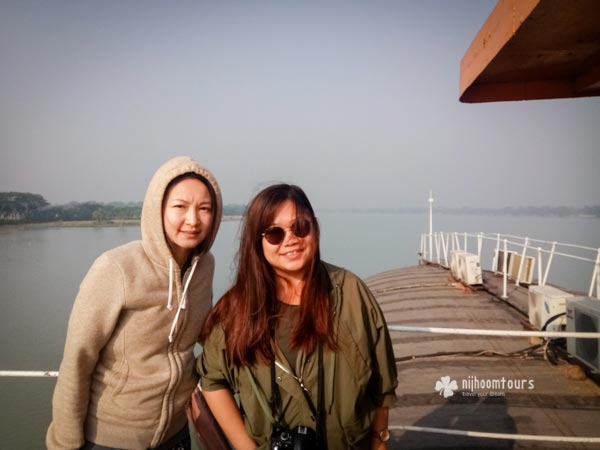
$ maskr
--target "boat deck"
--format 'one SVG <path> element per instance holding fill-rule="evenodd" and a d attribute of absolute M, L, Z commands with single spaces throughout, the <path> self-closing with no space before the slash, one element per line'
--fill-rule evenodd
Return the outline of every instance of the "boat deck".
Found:
<path fill-rule="evenodd" d="M 600 387 L 575 366 L 564 363 L 553 365 L 546 359 L 543 347 L 531 348 L 537 343 L 526 337 L 505 337 L 438 334 L 391 331 L 397 361 L 399 385 L 397 389 L 398 402 L 390 411 L 390 426 L 402 425 L 495 433 L 560 436 L 600 437 Z M 509 284 L 507 302 L 499 298 L 502 291 L 502 277 L 484 272 L 484 288 L 471 289 L 454 280 L 447 269 L 431 265 L 422 265 L 383 272 L 370 278 L 366 281 L 380 303 L 389 325 L 401 325 L 480 329 L 527 330 L 527 288 Z M 411 431 L 393 430 L 388 449 L 541 449 L 600 449 L 600 444 L 494 439 Z M 445 398 L 443 387 L 448 387 L 454 394 Z M 456 381 L 456 388 L 452 389 L 451 381 Z M 474 383 L 487 383 L 482 387 Z"/>

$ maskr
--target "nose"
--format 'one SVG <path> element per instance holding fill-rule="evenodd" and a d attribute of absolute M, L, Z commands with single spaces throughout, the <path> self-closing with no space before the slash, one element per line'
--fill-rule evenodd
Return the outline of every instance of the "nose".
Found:
<path fill-rule="evenodd" d="M 189 208 L 186 214 L 186 223 L 192 225 L 196 225 L 198 222 L 198 213 L 195 208 Z"/>
<path fill-rule="evenodd" d="M 292 230 L 293 229 L 286 229 L 285 232 L 284 242 L 283 243 L 287 245 L 292 244 L 297 242 L 300 238 L 297 237 Z"/>

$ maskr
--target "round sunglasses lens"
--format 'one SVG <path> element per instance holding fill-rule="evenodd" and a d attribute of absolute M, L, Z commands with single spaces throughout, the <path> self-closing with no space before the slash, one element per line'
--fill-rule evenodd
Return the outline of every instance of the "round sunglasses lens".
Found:
<path fill-rule="evenodd" d="M 277 245 L 281 243 L 284 239 L 285 235 L 285 230 L 280 227 L 274 227 L 266 230 L 263 235 L 267 241 L 272 245 Z"/>
<path fill-rule="evenodd" d="M 293 230 L 294 234 L 298 237 L 301 238 L 305 237 L 310 233 L 311 229 L 311 223 L 309 220 L 305 219 L 301 219 L 296 222 L 295 222 Z"/>

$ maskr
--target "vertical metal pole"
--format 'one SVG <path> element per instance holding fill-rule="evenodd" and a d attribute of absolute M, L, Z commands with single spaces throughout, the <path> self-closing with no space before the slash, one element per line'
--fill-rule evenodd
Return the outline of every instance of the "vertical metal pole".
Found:
<path fill-rule="evenodd" d="M 546 285 L 547 280 L 550 268 L 553 258 L 557 242 L 555 241 L 554 240 L 551 250 L 547 264 L 542 285 Z"/>
<path fill-rule="evenodd" d="M 597 264 L 596 265 L 597 274 L 596 277 L 596 298 L 600 299 L 600 263 L 599 263 Z"/>
<path fill-rule="evenodd" d="M 429 237 L 430 257 L 430 261 L 433 262 L 433 247 L 432 243 L 433 223 L 433 210 L 432 212 L 433 205 L 433 201 L 432 192 L 430 189 L 428 203 L 429 201 Z"/>
<path fill-rule="evenodd" d="M 507 243 L 507 239 L 504 239 L 504 255 L 505 255 L 503 259 L 503 293 L 502 298 L 505 298 L 504 299 L 508 298 L 507 293 Z"/>
<path fill-rule="evenodd" d="M 496 249 L 493 257 L 492 268 L 494 272 L 494 274 L 498 274 L 498 270 L 497 270 L 500 247 L 500 235 L 498 232 L 497 237 Z"/>
<path fill-rule="evenodd" d="M 521 274 L 524 266 L 527 247 L 528 247 L 528 238 L 525 238 L 524 246 L 523 249 L 519 266 L 518 270 L 517 279 L 515 283 L 518 287 L 520 284 L 521 278 Z"/>
<path fill-rule="evenodd" d="M 600 298 L 600 247 L 598 251 L 594 269 L 593 273 L 590 287 L 588 295 L 590 298 L 593 295 L 594 285 L 596 285 L 596 298 Z"/>
<path fill-rule="evenodd" d="M 464 251 L 467 252 L 467 234 L 465 231 L 464 236 Z"/>
<path fill-rule="evenodd" d="M 538 260 L 538 285 L 542 286 L 541 285 L 542 281 L 542 259 L 541 248 L 539 247 L 537 248 Z"/>
<path fill-rule="evenodd" d="M 444 238 L 444 233 L 442 232 L 441 231 L 440 236 L 441 236 L 442 248 L 444 255 L 445 266 L 447 269 L 448 265 L 448 240 Z"/>
<path fill-rule="evenodd" d="M 481 263 L 481 257 L 483 238 L 483 232 L 480 232 L 478 236 L 478 240 L 477 245 L 478 243 L 478 256 Z"/>

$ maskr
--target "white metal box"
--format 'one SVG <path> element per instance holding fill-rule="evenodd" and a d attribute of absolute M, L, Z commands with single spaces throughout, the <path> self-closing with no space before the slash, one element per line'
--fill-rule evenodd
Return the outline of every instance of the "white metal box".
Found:
<path fill-rule="evenodd" d="M 527 284 L 531 284 L 533 277 L 535 262 L 535 258 L 528 256 L 522 257 L 521 254 L 513 253 L 508 270 L 508 274 L 511 279 L 515 280 L 519 279 L 519 283 L 520 282 Z M 519 278 L 519 268 L 521 269 Z M 521 261 L 523 261 L 522 268 L 521 265 Z"/>
<path fill-rule="evenodd" d="M 458 270 L 460 274 L 459 279 L 465 283 L 471 285 L 482 284 L 482 274 L 479 257 L 478 255 L 469 253 L 463 253 L 458 256 Z"/>
<path fill-rule="evenodd" d="M 549 323 L 547 323 L 550 319 L 557 315 L 566 313 L 566 299 L 574 296 L 552 286 L 545 285 L 545 286 L 534 285 L 529 287 L 529 291 L 528 314 L 530 323 L 540 330 L 547 324 L 546 331 L 559 331 L 566 323 L 564 315 Z"/>
<path fill-rule="evenodd" d="M 467 253 L 461 250 L 455 250 L 450 252 L 450 270 L 453 277 L 459 280 L 461 279 L 461 275 L 459 265 L 459 256 L 465 253 Z"/>
<path fill-rule="evenodd" d="M 515 252 L 509 251 L 505 252 L 502 250 L 497 250 L 496 253 L 497 258 L 496 259 L 496 266 L 493 268 L 495 272 L 499 272 L 503 274 L 504 272 L 504 259 L 506 255 L 506 271 L 509 275 L 511 266 L 512 258 Z"/>
<path fill-rule="evenodd" d="M 568 300 L 566 308 L 567 316 L 567 331 L 580 332 L 600 332 L 600 299 L 585 297 L 575 297 Z M 600 339 L 596 338 L 567 338 L 567 351 L 595 371 L 600 372 L 599 348 L 600 344 Z"/>

